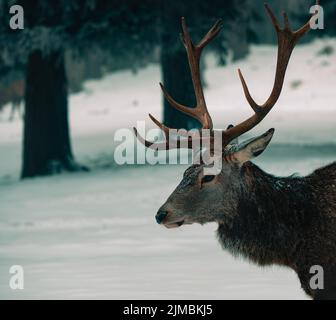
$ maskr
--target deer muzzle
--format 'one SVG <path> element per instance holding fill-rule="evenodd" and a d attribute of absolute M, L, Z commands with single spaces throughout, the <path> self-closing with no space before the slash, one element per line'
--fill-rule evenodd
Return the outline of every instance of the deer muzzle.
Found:
<path fill-rule="evenodd" d="M 159 210 L 156 216 L 155 217 L 158 224 L 163 225 L 167 228 L 177 228 L 181 226 L 185 223 L 185 219 L 184 217 L 180 217 L 175 215 L 171 212 L 164 210 Z"/>

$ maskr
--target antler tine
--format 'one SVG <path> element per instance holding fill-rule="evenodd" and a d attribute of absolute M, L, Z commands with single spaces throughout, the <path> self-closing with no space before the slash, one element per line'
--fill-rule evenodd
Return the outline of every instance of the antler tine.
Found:
<path fill-rule="evenodd" d="M 134 133 L 137 139 L 147 148 L 154 150 L 168 150 L 185 148 L 190 149 L 194 149 L 193 142 L 193 138 L 192 134 L 188 135 L 188 137 L 183 139 L 180 138 L 180 136 L 177 136 L 177 140 L 173 143 L 169 143 L 172 141 L 167 138 L 166 141 L 162 142 L 153 142 L 149 141 L 142 137 L 135 127 L 133 127 Z M 210 137 L 200 137 L 199 140 L 200 143 L 207 141 L 209 139 L 213 139 Z M 159 123 L 158 126 L 160 126 Z"/>
<path fill-rule="evenodd" d="M 216 22 L 213 26 L 204 37 L 200 42 L 197 47 L 200 49 L 202 49 L 217 36 L 223 27 L 223 21 L 224 20 L 220 19 L 216 21 Z"/>
<path fill-rule="evenodd" d="M 162 83 L 160 83 L 160 86 L 165 97 L 172 107 L 186 114 L 196 117 L 196 108 L 190 108 L 183 105 L 175 101 L 167 91 Z"/>
<path fill-rule="evenodd" d="M 247 100 L 254 112 L 254 115 L 238 125 L 223 132 L 223 142 L 227 143 L 231 140 L 250 130 L 263 120 L 263 119 L 270 111 L 276 103 L 280 96 L 283 86 L 285 76 L 290 57 L 295 46 L 299 39 L 305 35 L 310 29 L 310 20 L 318 13 L 316 12 L 304 26 L 298 30 L 294 32 L 291 29 L 288 17 L 286 13 L 283 13 L 285 27 L 282 30 L 278 21 L 273 12 L 267 4 L 265 4 L 266 9 L 270 17 L 278 38 L 278 48 L 277 63 L 274 83 L 272 91 L 269 97 L 264 104 L 260 105 L 255 102 L 251 95 L 245 80 L 239 68 L 238 73 L 242 84 L 244 93 Z M 318 0 L 316 4 L 320 4 Z"/>
<path fill-rule="evenodd" d="M 168 150 L 168 147 L 167 142 L 168 141 L 159 143 L 153 142 L 148 141 L 142 137 L 135 127 L 133 127 L 134 133 L 136 137 L 140 142 L 141 143 L 147 148 L 149 148 L 155 150 Z"/>
<path fill-rule="evenodd" d="M 150 114 L 149 115 L 150 118 L 164 133 L 167 141 L 169 138 L 169 132 L 170 128 L 169 128 L 160 122 L 154 117 Z"/>
<path fill-rule="evenodd" d="M 181 38 L 187 52 L 188 58 L 196 100 L 196 107 L 194 108 L 187 107 L 175 101 L 169 94 L 163 85 L 160 83 L 161 88 L 165 97 L 172 107 L 197 119 L 202 125 L 202 129 L 213 129 L 213 122 L 207 108 L 204 96 L 200 73 L 200 59 L 203 48 L 217 36 L 222 27 L 222 20 L 218 20 L 203 38 L 198 45 L 195 46 L 192 41 L 184 17 L 182 17 L 182 33 Z"/>
<path fill-rule="evenodd" d="M 315 12 L 306 24 L 295 32 L 296 36 L 298 40 L 306 34 L 310 29 L 310 24 L 312 20 L 318 13 L 318 11 L 315 11 Z M 316 6 L 320 6 L 320 0 L 316 0 Z"/>
<path fill-rule="evenodd" d="M 156 125 L 164 132 L 166 140 L 169 140 L 169 136 L 171 133 L 172 128 L 170 128 L 166 126 L 155 118 L 155 117 L 150 114 L 149 115 L 150 119 L 153 121 L 155 125 Z M 178 136 L 193 136 L 193 134 L 189 132 L 184 133 L 180 131 L 177 135 Z"/>

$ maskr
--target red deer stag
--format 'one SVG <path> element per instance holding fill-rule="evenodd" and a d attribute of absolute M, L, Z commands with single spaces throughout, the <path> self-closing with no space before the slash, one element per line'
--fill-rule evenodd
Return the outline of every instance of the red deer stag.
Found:
<path fill-rule="evenodd" d="M 186 170 L 182 181 L 156 215 L 157 222 L 169 228 L 176 228 L 185 224 L 214 222 L 218 223 L 218 237 L 222 247 L 233 254 L 245 257 L 257 264 L 262 266 L 275 264 L 290 267 L 297 273 L 304 291 L 311 297 L 317 299 L 325 299 L 336 298 L 336 162 L 305 177 L 275 177 L 265 172 L 249 161 L 263 152 L 271 140 L 274 132 L 274 128 L 260 136 L 240 144 L 236 138 L 255 127 L 270 111 L 276 103 L 282 90 L 286 69 L 292 52 L 296 44 L 310 29 L 309 21 L 295 33 L 291 29 L 287 15 L 284 13 L 285 27 L 282 29 L 270 8 L 266 5 L 267 12 L 270 16 L 278 38 L 278 54 L 274 85 L 270 96 L 263 105 L 258 105 L 251 96 L 249 90 L 240 70 L 239 75 L 247 100 L 254 112 L 252 116 L 236 126 L 230 126 L 222 132 L 222 169 L 218 175 L 204 175 L 204 163 L 194 165 Z M 164 95 L 173 107 L 199 120 L 203 127 L 213 133 L 212 119 L 207 109 L 201 82 L 199 64 L 202 50 L 219 32 L 222 25 L 220 21 L 216 23 L 198 45 L 193 44 L 184 19 L 182 17 L 182 39 L 187 51 L 197 104 L 196 108 L 189 108 L 174 101 L 162 86 Z M 160 144 L 147 141 L 135 131 L 137 138 L 150 149 L 170 149 L 168 128 L 150 116 L 153 121 L 165 132 L 167 140 Z M 321 266 L 324 271 L 324 289 L 312 287 L 310 283 L 312 277 L 311 268 L 316 265 Z M 180 143 L 176 143 L 174 148 L 181 148 Z M 192 143 L 187 143 L 188 148 L 192 148 Z M 179 136 L 179 141 L 187 138 Z"/>

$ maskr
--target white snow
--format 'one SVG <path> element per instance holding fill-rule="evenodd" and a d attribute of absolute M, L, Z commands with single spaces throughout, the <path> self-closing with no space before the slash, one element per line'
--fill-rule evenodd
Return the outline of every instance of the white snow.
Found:
<path fill-rule="evenodd" d="M 146 119 L 149 112 L 160 117 L 162 100 L 158 84 L 160 77 L 159 67 L 153 64 L 135 75 L 127 71 L 111 74 L 101 80 L 86 82 L 85 92 L 70 97 L 71 125 L 75 154 L 80 161 L 94 167 L 90 173 L 68 174 L 53 177 L 33 179 L 22 182 L 18 180 L 20 167 L 22 126 L 19 120 L 9 123 L 5 121 L 6 114 L 1 115 L 0 132 L 0 299 L 48 298 L 67 299 L 73 298 L 138 299 L 306 299 L 294 271 L 278 267 L 260 268 L 245 261 L 234 258 L 220 248 L 215 236 L 216 224 L 185 226 L 175 230 L 167 230 L 157 225 L 154 220 L 155 213 L 181 179 L 185 166 L 117 166 L 113 164 L 114 132 L 119 128 L 131 128 L 137 121 Z M 251 134 L 259 134 L 271 127 L 277 128 L 274 141 L 269 148 L 256 162 L 267 171 L 277 174 L 308 173 L 320 166 L 335 161 L 335 119 L 336 41 L 331 39 L 300 46 L 295 50 L 289 68 L 282 96 L 274 110 Z M 213 57 L 208 56 L 206 78 L 208 85 L 206 97 L 217 128 L 240 121 L 251 113 L 243 95 L 236 70 L 240 66 L 255 99 L 261 101 L 267 97 L 272 86 L 276 53 L 275 46 L 252 47 L 252 53 L 247 59 L 225 67 L 216 67 Z M 23 265 L 25 272 L 25 287 L 23 291 L 14 291 L 9 288 L 9 268 L 13 265 Z M 334 55 L 316 55 L 327 44 L 334 48 Z"/>

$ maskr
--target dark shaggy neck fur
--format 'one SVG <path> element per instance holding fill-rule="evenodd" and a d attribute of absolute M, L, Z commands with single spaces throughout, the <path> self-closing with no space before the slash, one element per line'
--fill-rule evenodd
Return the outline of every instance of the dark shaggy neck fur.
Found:
<path fill-rule="evenodd" d="M 307 293 L 314 296 L 313 292 L 309 289 L 309 271 L 311 266 L 318 264 L 329 270 L 336 271 L 336 163 L 318 170 L 308 177 L 296 177 L 278 178 L 264 172 L 254 164 L 248 162 L 241 170 L 243 182 L 240 194 L 240 199 L 236 214 L 232 215 L 232 220 L 219 223 L 218 234 L 222 246 L 227 249 L 235 255 L 240 255 L 247 258 L 260 265 L 280 264 L 290 267 L 298 273 L 302 284 Z"/>

